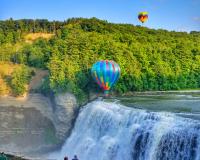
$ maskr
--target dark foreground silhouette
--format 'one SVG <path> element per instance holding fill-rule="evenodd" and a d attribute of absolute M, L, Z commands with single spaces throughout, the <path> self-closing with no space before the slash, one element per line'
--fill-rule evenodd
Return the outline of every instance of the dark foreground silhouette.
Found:
<path fill-rule="evenodd" d="M 74 158 L 71 160 L 79 160 L 76 154 L 75 156 L 74 154 Z M 64 160 L 68 160 L 70 159 L 66 156 L 65 158 L 64 156 Z"/>

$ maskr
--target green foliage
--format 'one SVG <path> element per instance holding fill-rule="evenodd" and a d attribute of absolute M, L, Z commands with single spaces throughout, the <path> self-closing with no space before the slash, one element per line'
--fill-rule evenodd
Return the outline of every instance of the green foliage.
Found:
<path fill-rule="evenodd" d="M 45 81 L 43 89 L 46 92 L 50 90 L 56 93 L 70 91 L 84 99 L 90 90 L 98 90 L 97 86 L 91 78 L 90 71 L 92 64 L 99 60 L 105 59 L 114 60 L 120 65 L 121 71 L 121 78 L 115 86 L 114 91 L 121 94 L 131 91 L 160 90 L 173 90 L 191 88 L 200 88 L 200 33 L 194 31 L 190 33 L 180 32 L 171 32 L 164 30 L 159 30 L 149 29 L 144 27 L 127 24 L 114 24 L 94 18 L 90 19 L 78 18 L 73 18 L 63 22 L 49 22 L 45 20 L 21 20 L 15 21 L 11 19 L 9 20 L 0 22 L 0 43 L 3 44 L 0 48 L 0 60 L 6 60 L 24 64 L 35 67 L 44 68 L 48 68 L 50 75 Z M 57 35 L 48 41 L 44 40 L 39 40 L 31 44 L 24 45 L 19 51 L 15 52 L 9 45 L 24 40 L 20 37 L 22 33 L 30 32 L 53 32 Z M 18 28 L 15 27 L 18 23 Z"/>
<path fill-rule="evenodd" d="M 0 156 L 0 160 L 8 160 L 7 156 L 5 154 L 1 154 Z"/>
<path fill-rule="evenodd" d="M 48 45 L 46 40 L 39 39 L 31 45 L 26 45 L 19 51 L 13 56 L 14 62 L 19 63 L 25 64 L 33 67 L 42 68 L 46 68 L 46 64 L 49 60 L 50 56 L 50 49 Z"/>
<path fill-rule="evenodd" d="M 17 68 L 17 69 L 13 71 L 12 76 L 10 81 L 10 85 L 12 89 L 12 91 L 15 95 L 19 96 L 17 95 L 23 95 L 26 91 L 26 86 L 24 85 L 28 84 L 29 81 L 31 76 L 31 72 L 27 67 L 23 66 L 19 68 Z"/>
<path fill-rule="evenodd" d="M 50 76 L 49 83 L 50 87 L 53 91 L 57 93 L 58 92 L 62 92 L 66 90 L 68 81 L 67 82 L 66 75 L 66 67 L 64 62 L 60 60 L 56 57 L 53 59 L 52 59 L 48 66 L 48 67 L 50 71 Z"/>
<path fill-rule="evenodd" d="M 45 95 L 47 95 L 51 94 L 52 91 L 49 85 L 50 85 L 49 81 L 49 77 L 45 77 L 43 81 L 42 80 L 42 85 L 40 87 L 38 91 Z"/>

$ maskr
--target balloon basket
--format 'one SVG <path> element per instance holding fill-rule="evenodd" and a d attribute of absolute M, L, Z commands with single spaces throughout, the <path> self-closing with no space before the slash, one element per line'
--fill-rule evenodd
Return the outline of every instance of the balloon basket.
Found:
<path fill-rule="evenodd" d="M 109 91 L 107 90 L 105 91 L 104 92 L 104 97 L 108 97 L 109 95 Z"/>

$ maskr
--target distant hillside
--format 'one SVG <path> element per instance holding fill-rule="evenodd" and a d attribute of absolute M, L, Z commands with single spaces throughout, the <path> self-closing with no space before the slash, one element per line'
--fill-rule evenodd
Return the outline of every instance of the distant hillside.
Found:
<path fill-rule="evenodd" d="M 80 98 L 78 99 L 84 99 L 90 91 L 99 91 L 99 89 L 90 76 L 90 68 L 96 61 L 104 59 L 110 59 L 116 61 L 120 66 L 122 71 L 120 80 L 114 88 L 113 91 L 120 94 L 132 91 L 161 90 L 174 90 L 200 87 L 200 33 L 194 31 L 190 33 L 169 31 L 160 29 L 159 30 L 151 29 L 145 27 L 128 24 L 115 24 L 94 18 L 89 19 L 79 18 L 73 18 L 63 22 L 50 22 L 46 20 L 9 20 L 0 22 L 0 60 L 16 63 L 47 70 L 49 71 L 49 76 L 45 78 L 40 89 L 41 92 L 46 93 L 53 91 L 54 93 L 68 91 L 72 92 Z M 25 43 L 26 39 L 22 36 L 28 33 L 31 37 L 45 33 L 49 34 L 49 38 L 41 37 L 33 38 L 33 43 L 29 44 Z M 19 46 L 17 50 L 13 49 L 12 45 Z"/>

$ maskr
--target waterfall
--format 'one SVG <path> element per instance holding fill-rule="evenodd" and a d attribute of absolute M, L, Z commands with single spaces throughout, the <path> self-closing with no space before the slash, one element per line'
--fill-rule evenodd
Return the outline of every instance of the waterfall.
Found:
<path fill-rule="evenodd" d="M 95 101 L 83 107 L 79 114 L 72 132 L 71 136 L 67 139 L 60 152 L 51 155 L 51 158 L 62 160 L 65 155 L 69 156 L 71 160 L 74 154 L 78 155 L 80 160 L 200 160 L 200 122 L 196 120 L 180 117 L 172 113 L 159 112 L 148 112 L 144 110 L 129 108 L 119 104 L 111 103 L 100 101 Z"/>

